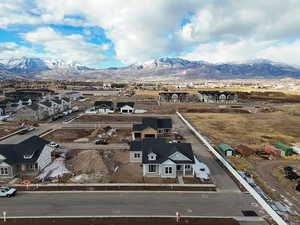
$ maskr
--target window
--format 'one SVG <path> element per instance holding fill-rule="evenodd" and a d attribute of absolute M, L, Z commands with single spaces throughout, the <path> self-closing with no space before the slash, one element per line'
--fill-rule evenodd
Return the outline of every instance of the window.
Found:
<path fill-rule="evenodd" d="M 134 153 L 134 158 L 140 158 L 140 153 Z"/>
<path fill-rule="evenodd" d="M 151 173 L 155 173 L 156 171 L 156 165 L 151 165 L 150 163 L 149 168 L 149 172 Z"/>
<path fill-rule="evenodd" d="M 172 167 L 165 167 L 165 174 L 172 174 Z"/>
<path fill-rule="evenodd" d="M 185 170 L 191 170 L 191 165 L 187 164 L 186 166 L 185 164 Z"/>
<path fill-rule="evenodd" d="M 0 175 L 8 175 L 8 168 L 4 168 L 6 167 L 0 169 Z"/>

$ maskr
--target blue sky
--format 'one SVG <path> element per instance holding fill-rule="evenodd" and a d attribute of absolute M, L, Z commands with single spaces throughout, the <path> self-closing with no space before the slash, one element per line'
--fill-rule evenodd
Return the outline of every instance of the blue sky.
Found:
<path fill-rule="evenodd" d="M 210 0 L 206 1 L 192 0 L 127 0 L 54 0 L 0 0 L 0 59 L 7 59 L 11 57 L 39 57 L 47 59 L 60 59 L 70 62 L 76 62 L 95 68 L 118 67 L 151 60 L 160 57 L 180 57 L 192 60 L 205 60 L 214 63 L 251 60 L 258 58 L 264 58 L 284 63 L 300 65 L 300 4 L 293 0 L 274 0 L 270 1 L 248 0 L 239 1 L 231 0 Z"/>

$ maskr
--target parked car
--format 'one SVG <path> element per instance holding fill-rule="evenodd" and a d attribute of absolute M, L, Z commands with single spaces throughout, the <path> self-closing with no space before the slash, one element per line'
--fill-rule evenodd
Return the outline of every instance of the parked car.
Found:
<path fill-rule="evenodd" d="M 23 129 L 25 130 L 21 130 L 18 134 L 23 135 L 23 134 L 27 134 L 29 132 L 28 129 Z"/>
<path fill-rule="evenodd" d="M 95 144 L 98 145 L 107 145 L 109 143 L 108 140 L 104 139 L 99 139 L 95 141 Z"/>
<path fill-rule="evenodd" d="M 0 197 L 10 197 L 15 195 L 17 191 L 16 190 L 16 189 L 8 187 L 0 187 Z"/>
<path fill-rule="evenodd" d="M 59 148 L 60 146 L 60 145 L 54 142 L 50 142 L 49 146 L 50 145 L 52 147 Z"/>

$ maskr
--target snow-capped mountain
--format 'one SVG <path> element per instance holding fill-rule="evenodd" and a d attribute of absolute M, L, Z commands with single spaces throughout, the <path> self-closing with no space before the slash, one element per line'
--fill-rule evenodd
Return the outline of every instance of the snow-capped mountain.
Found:
<path fill-rule="evenodd" d="M 136 79 L 138 80 L 145 79 L 149 80 L 188 79 L 247 79 L 262 78 L 266 79 L 273 78 L 284 78 L 288 77 L 300 79 L 300 68 L 281 63 L 273 62 L 269 60 L 261 59 L 242 62 L 220 63 L 211 63 L 203 61 L 194 61 L 178 58 L 160 58 L 142 63 L 137 63 L 126 67 L 102 69 L 94 70 L 76 63 L 68 63 L 62 60 L 45 60 L 38 58 L 23 58 L 18 59 L 0 60 L 0 79 L 10 79 L 16 77 L 38 79 L 97 79 L 132 80 Z"/>
<path fill-rule="evenodd" d="M 31 74 L 40 72 L 44 71 L 55 70 L 91 70 L 91 68 L 86 67 L 80 64 L 72 62 L 71 63 L 67 63 L 63 60 L 58 60 L 56 59 L 52 60 L 37 58 L 22 57 L 20 58 L 0 59 L 0 64 L 2 65 L 0 68 L 5 69 L 11 72 L 21 74 Z"/>

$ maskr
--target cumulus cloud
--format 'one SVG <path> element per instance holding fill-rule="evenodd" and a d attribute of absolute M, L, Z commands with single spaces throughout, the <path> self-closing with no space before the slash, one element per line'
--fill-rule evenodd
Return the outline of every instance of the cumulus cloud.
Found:
<path fill-rule="evenodd" d="M 28 57 L 43 57 L 43 55 L 37 52 L 32 49 L 18 44 L 14 42 L 4 42 L 0 43 L 0 59 L 5 61 L 6 60 L 13 57 L 27 56 Z"/>
<path fill-rule="evenodd" d="M 236 42 L 230 43 L 221 42 L 213 43 L 202 44 L 195 48 L 193 52 L 182 56 L 183 58 L 191 60 L 202 60 L 210 62 L 219 63 L 232 62 L 242 62 L 253 59 L 269 59 L 278 62 L 282 62 L 287 64 L 291 64 L 300 65 L 300 39 L 295 41 L 287 43 L 283 43 L 275 41 L 261 41 L 257 42 L 253 40 L 244 40 Z"/>
<path fill-rule="evenodd" d="M 289 42 L 300 37 L 300 9 L 299 0 L 274 0 L 270 1 L 252 0 L 211 0 L 207 1 L 191 0 L 180 1 L 168 0 L 102 0 L 41 0 L 37 1 L 23 0 L 1 0 L 0 5 L 0 29 L 17 24 L 65 24 L 73 26 L 80 26 L 87 28 L 94 26 L 103 28 L 107 37 L 112 41 L 112 46 L 104 45 L 100 47 L 104 50 L 113 47 L 117 58 L 126 63 L 131 63 L 148 60 L 156 57 L 172 55 L 181 55 L 188 50 L 192 52 L 185 57 L 195 58 L 200 56 L 205 59 L 233 61 L 264 56 L 274 59 L 284 60 L 292 58 L 283 54 L 297 55 L 296 50 L 298 46 L 297 42 Z M 55 55 L 61 55 L 65 58 L 75 57 L 75 60 L 80 60 L 86 62 L 94 58 L 89 55 L 95 55 L 101 58 L 97 48 L 97 54 L 92 49 L 91 44 L 86 43 L 83 36 L 67 36 L 54 32 L 43 30 L 52 34 L 50 41 L 42 32 L 28 34 L 27 41 L 44 46 L 46 50 Z M 65 52 L 55 46 L 67 46 L 69 50 Z M 190 21 L 182 25 L 182 19 L 188 16 Z M 271 49 L 279 49 L 283 52 L 275 58 L 276 51 Z M 85 36 L 91 35 L 89 29 L 84 29 Z M 69 49 L 74 47 L 74 52 Z M 80 43 L 77 47 L 74 43 Z M 91 51 L 91 54 L 84 51 Z M 80 56 L 76 55 L 80 51 Z M 215 51 L 219 55 L 214 55 Z"/>
<path fill-rule="evenodd" d="M 40 46 L 46 51 L 48 56 L 52 58 L 59 58 L 63 59 L 67 62 L 78 62 L 88 66 L 95 67 L 99 66 L 99 65 L 104 58 L 102 54 L 107 47 L 106 45 L 98 45 L 93 43 L 87 42 L 83 36 L 78 34 L 64 35 L 60 33 L 49 27 L 42 27 L 32 32 L 24 33 L 21 36 L 27 41 L 38 47 Z"/>

